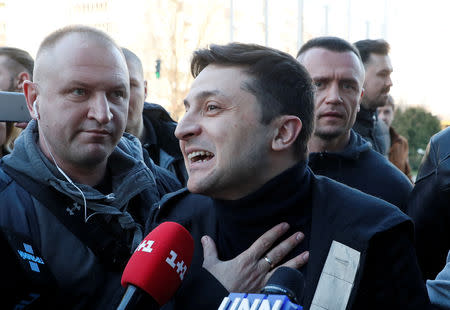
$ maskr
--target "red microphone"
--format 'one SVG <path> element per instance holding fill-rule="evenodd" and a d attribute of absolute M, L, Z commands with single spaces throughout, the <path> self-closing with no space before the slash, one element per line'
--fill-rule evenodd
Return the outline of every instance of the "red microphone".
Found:
<path fill-rule="evenodd" d="M 121 283 L 127 290 L 122 299 L 117 309 L 130 309 L 134 307 L 139 303 L 141 299 L 153 300 L 156 309 L 168 302 L 175 293 L 182 281 L 192 259 L 194 248 L 194 242 L 192 237 L 188 231 L 178 223 L 172 222 L 164 222 L 151 231 L 136 249 L 126 266 L 122 276 Z M 151 298 L 147 299 L 146 292 Z M 143 295 L 141 290 L 145 292 Z"/>

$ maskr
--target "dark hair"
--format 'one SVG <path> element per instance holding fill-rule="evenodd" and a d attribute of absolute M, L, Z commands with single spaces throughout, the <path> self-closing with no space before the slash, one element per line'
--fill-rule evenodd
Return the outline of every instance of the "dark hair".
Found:
<path fill-rule="evenodd" d="M 339 52 L 345 52 L 349 51 L 354 53 L 360 60 L 361 58 L 360 54 L 358 51 L 352 44 L 345 40 L 337 37 L 327 36 L 323 36 L 325 37 L 320 37 L 314 38 L 305 43 L 300 49 L 297 54 L 297 57 L 304 53 L 310 49 L 315 48 L 322 48 L 330 51 Z"/>
<path fill-rule="evenodd" d="M 270 48 L 254 44 L 230 43 L 226 45 L 211 45 L 207 48 L 195 51 L 191 63 L 191 72 L 194 78 L 209 64 L 215 64 L 227 66 L 238 66 L 243 67 L 246 73 L 254 78 L 242 85 L 256 97 L 262 108 L 262 123 L 267 124 L 276 117 L 282 115 L 296 115 L 302 122 L 302 129 L 294 144 L 294 154 L 302 159 L 306 159 L 307 153 L 307 143 L 312 133 L 314 124 L 314 106 L 312 81 L 306 69 L 289 54 Z"/>
<path fill-rule="evenodd" d="M 24 50 L 12 47 L 0 47 L 0 55 L 8 57 L 7 65 L 9 70 L 11 70 L 13 74 L 17 74 L 25 70 L 29 74 L 31 79 L 33 73 L 34 61 L 30 54 Z"/>
<path fill-rule="evenodd" d="M 369 60 L 371 54 L 386 55 L 388 55 L 390 48 L 389 44 L 384 40 L 383 39 L 373 40 L 368 39 L 364 40 L 361 40 L 354 43 L 355 47 L 358 49 L 361 56 L 361 58 L 364 64 L 367 64 Z"/>

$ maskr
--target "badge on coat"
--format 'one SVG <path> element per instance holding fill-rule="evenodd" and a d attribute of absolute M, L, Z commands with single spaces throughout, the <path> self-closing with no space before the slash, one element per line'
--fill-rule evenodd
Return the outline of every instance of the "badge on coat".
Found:
<path fill-rule="evenodd" d="M 359 268 L 360 256 L 360 252 L 346 245 L 334 240 L 331 245 L 326 261 L 322 270 L 316 290 L 311 305 L 310 310 L 345 310 L 352 290 L 356 274 Z"/>

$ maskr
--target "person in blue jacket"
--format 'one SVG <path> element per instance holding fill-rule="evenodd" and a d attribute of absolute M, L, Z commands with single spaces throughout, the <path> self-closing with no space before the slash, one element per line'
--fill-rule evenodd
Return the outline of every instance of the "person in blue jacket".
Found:
<path fill-rule="evenodd" d="M 426 284 L 429 297 L 432 304 L 440 309 L 444 309 L 446 310 L 450 309 L 450 252 L 449 250 L 447 257 L 445 266 L 442 271 L 439 272 L 435 279 L 427 280 Z"/>
<path fill-rule="evenodd" d="M 315 130 L 308 144 L 310 154 L 308 164 L 316 174 L 323 175 L 386 201 L 405 211 L 408 197 L 412 189 L 412 184 L 404 175 L 383 156 L 371 148 L 370 143 L 352 129 L 358 112 L 363 94 L 364 67 L 357 49 L 347 41 L 336 37 L 319 37 L 310 40 L 302 46 L 298 54 L 297 58 L 310 74 L 316 87 L 315 106 Z"/>
<path fill-rule="evenodd" d="M 41 44 L 37 54 L 32 82 L 24 81 L 24 92 L 32 120 L 17 140 L 12 153 L 2 158 L 0 165 L 0 232 L 2 236 L 2 253 L 12 253 L 18 257 L 2 262 L 1 266 L 10 276 L 2 280 L 2 308 L 8 309 L 28 307 L 38 309 L 116 309 L 125 290 L 120 283 L 123 267 L 144 236 L 144 224 L 152 206 L 163 194 L 180 188 L 179 183 L 155 165 L 145 165 L 141 146 L 136 137 L 124 133 L 128 109 L 129 77 L 125 59 L 120 48 L 107 34 L 88 26 L 69 26 L 51 33 Z M 5 249 L 4 243 L 9 243 L 11 250 Z M 8 273 L 16 269 L 18 273 Z"/>
<path fill-rule="evenodd" d="M 314 88 L 309 74 L 292 56 L 277 50 L 253 44 L 230 43 L 226 45 L 215 45 L 195 51 L 191 63 L 191 71 L 195 79 L 184 101 L 186 112 L 178 124 L 175 134 L 179 139 L 189 176 L 187 188 L 165 196 L 151 215 L 147 227 L 148 231 L 165 221 L 176 221 L 188 229 L 194 238 L 195 246 L 193 261 L 175 297 L 162 309 L 216 309 L 228 292 L 257 292 L 265 285 L 266 275 L 282 264 L 297 268 L 305 275 L 305 291 L 301 304 L 307 309 L 426 309 L 429 305 L 425 285 L 422 281 L 413 246 L 413 225 L 410 219 L 395 206 L 322 176 L 316 176 L 307 166 L 307 143 L 313 131 L 314 117 Z M 278 228 L 290 236 L 287 240 L 294 250 L 285 256 L 275 251 L 270 242 L 254 243 L 263 233 L 278 223 L 284 223 Z"/>

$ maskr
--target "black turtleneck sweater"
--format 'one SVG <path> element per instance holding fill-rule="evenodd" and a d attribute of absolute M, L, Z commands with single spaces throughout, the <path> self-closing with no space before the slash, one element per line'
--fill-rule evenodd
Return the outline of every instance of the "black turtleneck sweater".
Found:
<path fill-rule="evenodd" d="M 256 191 L 238 200 L 219 200 L 199 195 L 187 195 L 176 205 L 183 206 L 175 211 L 162 208 L 157 217 L 178 222 L 188 229 L 194 238 L 195 242 L 194 259 L 177 295 L 176 308 L 197 309 L 202 309 L 201 302 L 193 307 L 194 300 L 190 297 L 206 295 L 210 298 L 215 295 L 218 301 L 229 294 L 224 288 L 219 285 L 214 288 L 209 288 L 207 292 L 196 292 L 196 283 L 203 281 L 212 276 L 202 268 L 203 256 L 203 250 L 200 240 L 203 235 L 210 235 L 216 244 L 220 260 L 230 260 L 249 248 L 251 244 L 269 229 L 282 222 L 290 223 L 290 229 L 280 240 L 286 238 L 297 231 L 303 232 L 305 236 L 304 240 L 285 258 L 284 262 L 309 249 L 311 222 L 310 171 L 305 162 L 301 162 L 271 180 Z M 299 270 L 306 275 L 306 267 Z M 213 283 L 218 281 L 209 281 Z"/>
<path fill-rule="evenodd" d="M 311 229 L 311 209 L 309 185 L 309 174 L 305 173 L 305 163 L 301 163 L 292 168 L 287 170 L 267 183 L 255 192 L 238 200 L 221 200 L 211 199 L 211 207 L 215 210 L 217 220 L 216 226 L 219 233 L 215 239 L 219 249 L 220 259 L 227 260 L 233 258 L 243 251 L 259 237 L 263 231 L 267 231 L 278 223 L 285 222 L 290 223 L 290 229 L 283 238 L 288 236 L 297 231 L 301 231 L 305 234 L 305 238 L 292 254 L 289 259 L 308 249 L 309 240 L 308 236 Z"/>

